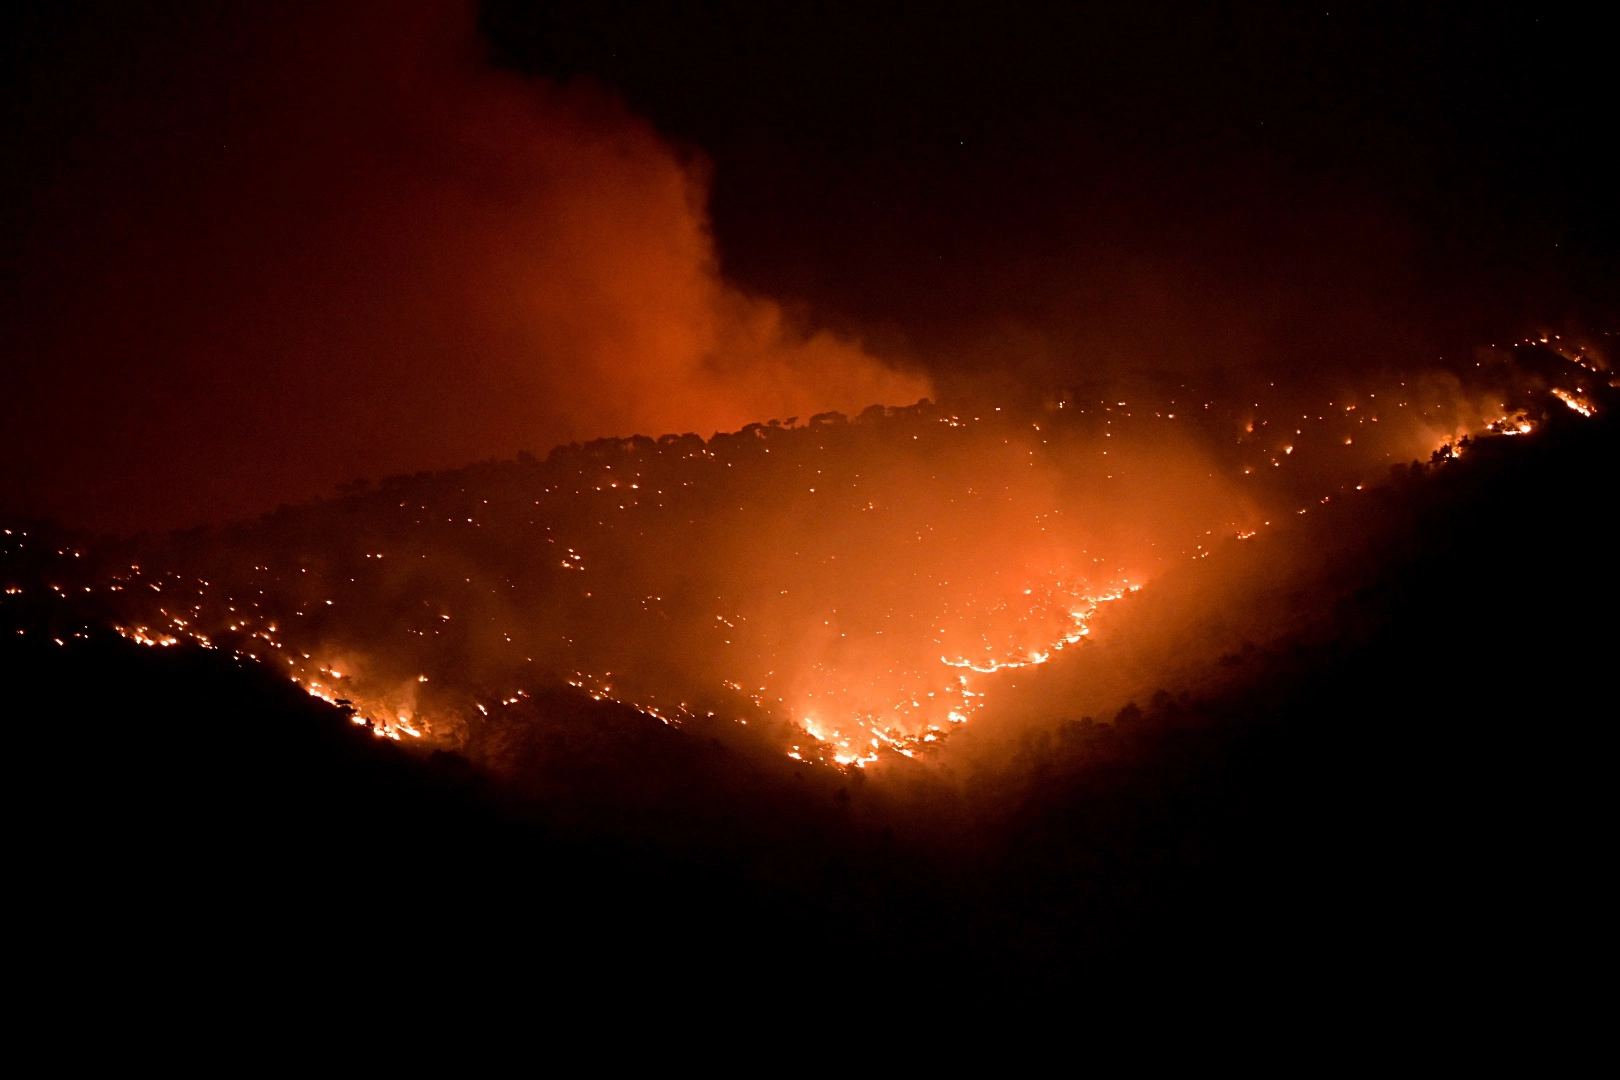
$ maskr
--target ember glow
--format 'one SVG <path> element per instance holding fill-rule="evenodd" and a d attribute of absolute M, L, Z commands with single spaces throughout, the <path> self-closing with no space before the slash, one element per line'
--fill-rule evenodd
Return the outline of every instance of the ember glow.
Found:
<path fill-rule="evenodd" d="M 129 971 L 313 970 L 337 966 L 404 986 L 501 986 L 518 970 L 585 993 L 715 982 L 786 1000 L 858 1000 L 857 965 L 881 1002 L 1012 993 L 1095 1013 L 1086 999 L 1256 1002 L 1269 985 L 1314 1017 L 1357 1019 L 1361 985 L 1399 984 L 1481 1014 L 1600 940 L 1612 635 L 1590 624 L 1620 601 L 1605 495 L 1620 470 L 1616 203 L 1601 151 L 1612 124 L 1612 44 L 1595 15 L 1526 5 L 853 4 L 470 0 L 136 4 L 29 4 L 8 23 L 0 220 L 0 653 L 19 807 L 16 871 L 34 998 L 99 1032 Z"/>
<path fill-rule="evenodd" d="M 282 670 L 310 694 L 346 708 L 379 736 L 453 748 L 474 742 L 533 691 L 563 685 L 678 727 L 701 715 L 774 732 L 780 752 L 797 761 L 864 768 L 889 756 L 927 761 L 1015 686 L 1026 696 L 1046 669 L 1081 651 L 1114 605 L 1190 564 L 1231 562 L 1232 545 L 1274 533 L 1274 525 L 1358 497 L 1389 468 L 1459 458 L 1479 439 L 1533 433 L 1550 401 L 1570 402 L 1552 382 L 1562 361 L 1527 357 L 1462 375 L 1435 371 L 1308 405 L 1271 387 L 1233 403 L 1184 387 L 1158 401 L 1147 391 L 1086 400 L 1065 392 L 1037 412 L 1005 406 L 969 411 L 929 403 L 751 425 L 735 433 L 611 439 L 559 448 L 545 460 L 492 463 L 438 476 L 398 477 L 341 500 L 281 511 L 245 527 L 178 535 L 91 589 L 106 591 L 120 611 L 120 632 L 143 644 L 167 646 L 182 640 L 229 649 Z"/>
<path fill-rule="evenodd" d="M 1556 387 L 1551 391 L 1553 396 L 1564 403 L 1568 408 L 1584 417 L 1592 417 L 1595 413 L 1595 407 L 1590 400 L 1577 392 L 1573 393 L 1561 388 Z"/>

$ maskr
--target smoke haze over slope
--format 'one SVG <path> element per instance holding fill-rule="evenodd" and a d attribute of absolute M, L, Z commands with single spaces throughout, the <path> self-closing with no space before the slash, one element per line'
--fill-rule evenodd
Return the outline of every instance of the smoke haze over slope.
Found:
<path fill-rule="evenodd" d="M 343 498 L 284 509 L 252 522 L 103 550 L 92 576 L 52 586 L 105 599 L 108 620 L 137 641 L 196 641 L 264 661 L 321 697 L 348 700 L 378 733 L 460 750 L 510 726 L 509 709 L 568 685 L 596 699 L 625 702 L 668 724 L 721 731 L 777 755 L 846 766 L 952 756 L 961 743 L 987 747 L 1062 716 L 1103 715 L 1162 690 L 1209 690 L 1252 650 L 1307 637 L 1369 571 L 1358 552 L 1381 545 L 1391 481 L 1590 418 L 1613 407 L 1606 375 L 1535 344 L 1464 371 L 1384 384 L 1300 415 L 1295 395 L 1269 400 L 1055 400 L 1033 413 L 1000 406 L 974 416 L 927 403 L 717 435 L 603 440 L 442 474 L 401 475 Z"/>
<path fill-rule="evenodd" d="M 485 64 L 467 4 L 411 5 L 278 5 L 188 12 L 158 38 L 138 10 L 99 14 L 130 31 L 112 50 L 72 56 L 23 95 L 42 160 L 21 182 L 20 260 L 28 272 L 9 289 L 0 451 L 8 463 L 0 496 L 15 508 L 125 530 L 224 520 L 363 476 L 452 465 L 587 436 L 736 428 L 752 420 L 918 400 L 931 384 L 876 362 L 852 339 L 806 328 L 776 301 L 743 293 L 722 278 L 706 215 L 708 168 L 698 153 L 678 151 L 599 84 L 525 81 Z"/>
<path fill-rule="evenodd" d="M 118 48 L 33 74 L 34 144 L 46 169 L 20 186 L 38 217 L 18 226 L 28 271 L 11 294 L 15 357 L 4 402 L 5 501 L 14 509 L 123 530 L 236 519 L 356 476 L 392 476 L 375 489 L 225 530 L 158 541 L 130 565 L 198 586 L 198 603 L 124 611 L 125 628 L 142 635 L 256 636 L 313 689 L 335 669 L 384 731 L 459 739 L 494 697 L 570 682 L 672 719 L 753 707 L 817 739 L 815 755 L 865 763 L 886 747 L 920 754 L 988 705 L 985 691 L 1076 646 L 1136 587 L 1241 608 L 1259 571 L 1190 583 L 1185 565 L 1261 535 L 1473 436 L 1526 434 L 1564 406 L 1587 413 L 1611 377 L 1600 338 L 1566 331 L 1435 358 L 1435 346 L 1478 312 L 1445 300 L 1479 281 L 1468 266 L 1444 289 L 1418 271 L 1452 216 L 1417 226 L 1377 164 L 1324 183 L 1343 153 L 1307 134 L 1211 140 L 1226 107 L 1277 103 L 1218 81 L 1217 104 L 1177 110 L 1186 87 L 1110 112 L 1098 86 L 1051 71 L 1057 111 L 999 57 L 957 144 L 975 157 L 947 167 L 930 147 L 956 115 L 926 121 L 908 144 L 929 174 L 890 231 L 855 208 L 866 180 L 880 216 L 896 175 L 843 136 L 827 140 L 825 168 L 850 164 L 824 205 L 802 192 L 865 294 L 827 286 L 827 249 L 801 236 L 769 266 L 757 246 L 781 221 L 734 237 L 754 281 L 789 283 L 800 246 L 821 269 L 804 283 L 844 332 L 817 329 L 813 313 L 744 291 L 723 274 L 708 216 L 710 167 L 701 150 L 672 143 L 589 72 L 606 71 L 641 110 L 675 130 L 713 134 L 724 153 L 752 169 L 710 88 L 677 93 L 686 59 L 661 54 L 619 71 L 600 54 L 561 64 L 545 19 L 498 4 L 371 8 L 260 8 L 180 16 Z M 1086 678 L 1085 709 L 1142 693 L 1165 670 L 1214 662 L 1165 648 Z M 1540 264 L 1516 278 L 1535 303 L 1511 316 L 1601 312 L 1602 275 L 1558 298 Z M 895 63 L 937 90 L 961 35 L 915 26 L 938 54 Z M 455 474 L 426 472 L 602 435 L 627 436 Z M 1310 540 L 1262 540 L 1278 576 L 1311 560 Z M 1544 189 L 1572 222 L 1590 209 L 1574 181 Z M 1125 636 L 1177 640 L 1178 615 Z M 1377 135 L 1361 118 L 1329 112 L 1335 131 Z M 823 122 L 865 106 L 829 91 Z M 868 135 L 900 127 L 884 100 Z M 860 344 L 874 326 L 887 363 Z M 688 110 L 707 94 L 719 121 Z"/>
<path fill-rule="evenodd" d="M 0 651 L 25 929 L 44 957 L 22 980 L 97 1035 L 78 998 L 129 977 L 172 1019 L 174 1001 L 146 984 L 201 954 L 200 991 L 242 1014 L 230 975 L 268 985 L 250 959 L 405 975 L 341 1003 L 420 1009 L 452 987 L 609 985 L 610 1001 L 666 978 L 659 1013 L 717 970 L 755 1000 L 881 1005 L 840 1025 L 894 1035 L 893 1011 L 1027 991 L 1070 1012 L 1086 990 L 1153 1017 L 1168 989 L 1277 1019 L 1236 987 L 1256 975 L 1304 1012 L 1348 1017 L 1350 1046 L 1406 1015 L 1456 1053 L 1443 1005 L 1479 997 L 1508 1014 L 1486 1052 L 1551 988 L 1603 938 L 1613 636 L 1620 284 L 1613 177 L 1588 151 L 1612 129 L 1612 33 L 1546 5 L 1361 5 L 1347 12 L 1250 4 L 783 4 L 762 0 L 196 5 L 90 0 L 1 13 L 0 233 Z"/>
<path fill-rule="evenodd" d="M 351 545 L 368 539 L 366 501 L 345 500 L 276 516 L 298 544 L 275 543 L 277 522 L 168 541 L 168 555 L 218 556 L 238 580 L 208 582 L 115 560 L 131 549 L 10 521 L 0 542 L 0 657 L 10 686 L 48 689 L 16 710 L 20 789 L 50 823 L 24 831 L 25 904 L 77 950 L 121 944 L 124 923 L 104 918 L 109 894 L 157 928 L 165 955 L 227 942 L 345 950 L 372 943 L 412 967 L 477 953 L 507 967 L 520 953 L 616 980 L 694 951 L 677 976 L 743 964 L 757 985 L 847 980 L 850 955 L 885 975 L 883 995 L 907 981 L 1077 991 L 1105 972 L 1233 986 L 1234 971 L 1335 994 L 1357 976 L 1421 975 L 1424 1001 L 1438 984 L 1495 998 L 1524 972 L 1547 974 L 1602 924 L 1601 841 L 1606 826 L 1610 639 L 1592 624 L 1614 601 L 1613 529 L 1601 501 L 1617 461 L 1612 419 L 1586 420 L 1560 405 L 1536 435 L 1498 438 L 1371 487 L 1361 502 L 1301 517 L 1275 544 L 1239 541 L 1163 575 L 1098 623 L 1098 641 L 1047 667 L 1024 699 L 976 717 L 929 770 L 890 754 L 875 773 L 791 761 L 750 725 L 693 715 L 677 725 L 581 691 L 541 689 L 511 704 L 483 697 L 491 717 L 455 754 L 400 754 L 282 679 L 262 632 L 231 632 L 228 617 L 331 592 L 330 615 L 276 630 L 286 659 L 306 640 L 368 640 L 389 649 L 405 618 L 366 622 L 391 595 Z M 445 557 L 499 570 L 495 510 L 480 521 L 394 530 L 435 555 L 403 600 L 449 598 L 452 629 L 496 610 Z M 1169 691 L 1098 724 L 1065 713 L 1133 658 L 1202 664 L 1173 633 L 1147 642 L 1136 631 L 1201 628 L 1238 647 L 1201 685 L 1160 666 Z M 217 646 L 140 647 L 107 631 L 109 615 L 197 603 Z M 509 492 L 518 462 L 414 480 L 415 491 L 449 510 L 456 494 Z M 466 677 L 464 644 L 488 636 L 488 623 L 441 638 L 431 688 Z M 237 561 L 259 543 L 324 579 L 311 590 L 282 564 L 274 582 Z M 1240 639 L 1280 616 L 1286 635 L 1248 649 Z M 1015 720 L 1011 737 L 950 748 Z M 328 697 L 349 677 L 318 671 Z M 554 463 L 577 475 L 578 453 Z"/>
<path fill-rule="evenodd" d="M 1558 12 L 1143 12 L 1102 4 L 1060 15 L 1015 5 L 806 10 L 729 2 L 702 6 L 490 2 L 182 10 L 118 5 L 25 15 L 9 38 L 17 62 L 5 231 L 18 255 L 3 295 L 8 354 L 0 403 L 1 497 L 10 508 L 125 529 L 222 520 L 329 490 L 331 485 L 601 436 L 738 429 L 744 423 L 940 397 L 956 412 L 1046 400 L 1277 392 L 1303 413 L 1379 377 L 1468 362 L 1476 346 L 1607 323 L 1615 314 L 1612 198 L 1584 149 L 1603 121 L 1592 35 Z"/>

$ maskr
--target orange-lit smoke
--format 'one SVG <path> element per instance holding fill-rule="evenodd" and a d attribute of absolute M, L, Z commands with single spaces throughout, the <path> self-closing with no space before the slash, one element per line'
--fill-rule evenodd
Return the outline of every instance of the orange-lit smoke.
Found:
<path fill-rule="evenodd" d="M 1222 397 L 1056 398 L 1036 412 L 1010 406 L 961 411 L 929 403 L 701 437 L 609 439 L 557 449 L 546 459 L 481 463 L 452 473 L 393 478 L 376 489 L 221 530 L 177 534 L 152 547 L 134 546 L 111 580 L 90 582 L 132 639 L 161 644 L 187 638 L 269 664 L 323 698 L 354 701 L 377 731 L 497 760 L 510 707 L 564 686 L 632 705 L 666 723 L 739 733 L 794 759 L 847 765 L 976 752 L 1060 716 L 1103 715 L 1161 689 L 1209 688 L 1256 650 L 1331 628 L 1338 599 L 1354 590 L 1381 530 L 1401 527 L 1379 488 L 1432 474 L 1494 436 L 1496 452 L 1527 430 L 1591 420 L 1568 405 L 1572 385 L 1595 414 L 1607 408 L 1602 367 L 1529 349 L 1461 371 L 1414 372 L 1314 401 L 1292 388 L 1248 387 Z"/>
<path fill-rule="evenodd" d="M 358 477 L 442 467 L 588 436 L 735 428 L 749 421 L 916 400 L 930 392 L 927 380 L 880 365 L 857 342 L 795 322 L 775 300 L 743 294 L 723 279 L 708 224 L 706 164 L 674 148 L 600 85 L 527 82 L 484 63 L 468 4 L 281 6 L 216 18 L 136 75 L 168 95 L 116 115 L 94 138 L 95 168 L 69 171 L 36 236 L 4 420 L 8 502 L 20 508 L 103 526 L 167 526 L 248 513 Z"/>

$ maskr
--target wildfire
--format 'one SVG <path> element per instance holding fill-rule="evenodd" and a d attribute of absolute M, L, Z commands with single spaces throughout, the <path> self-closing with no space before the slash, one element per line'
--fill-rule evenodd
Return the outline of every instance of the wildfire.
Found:
<path fill-rule="evenodd" d="M 780 744 L 791 760 L 851 767 L 931 755 L 1033 669 L 1049 669 L 1089 641 L 1097 614 L 1167 571 L 1256 538 L 1272 520 L 1351 499 L 1392 463 L 1417 459 L 1442 468 L 1484 436 L 1529 436 L 1541 422 L 1533 398 L 1482 392 L 1466 402 L 1453 384 L 1417 380 L 1315 404 L 1254 394 L 1231 406 L 1187 392 L 1160 403 L 1066 395 L 1042 415 L 918 406 L 849 419 L 832 414 L 716 435 L 614 440 L 558 450 L 545 462 L 486 464 L 443 477 L 409 478 L 344 502 L 354 540 L 333 540 L 319 504 L 219 536 L 176 538 L 167 552 L 127 560 L 93 588 L 115 606 L 122 635 L 147 647 L 187 642 L 268 664 L 381 738 L 452 746 L 469 724 L 503 724 L 531 688 L 565 685 L 677 729 L 699 719 L 802 732 Z M 1538 384 L 1581 417 L 1595 416 L 1602 391 L 1568 375 L 1576 391 Z M 81 587 L 61 577 L 49 594 L 64 601 Z"/>
<path fill-rule="evenodd" d="M 114 626 L 115 631 L 128 639 L 145 646 L 169 647 L 178 644 L 179 639 L 171 635 L 159 634 L 154 636 L 144 627 L 126 628 L 119 626 Z"/>
<path fill-rule="evenodd" d="M 1486 431 L 1491 434 L 1507 436 L 1517 436 L 1528 435 L 1535 429 L 1525 410 L 1521 409 L 1492 421 L 1486 425 Z"/>
<path fill-rule="evenodd" d="M 1555 386 L 1551 391 L 1552 395 L 1565 404 L 1568 408 L 1582 416 L 1590 418 L 1595 415 L 1596 409 L 1592 402 L 1584 396 L 1578 393 L 1574 393 Z"/>

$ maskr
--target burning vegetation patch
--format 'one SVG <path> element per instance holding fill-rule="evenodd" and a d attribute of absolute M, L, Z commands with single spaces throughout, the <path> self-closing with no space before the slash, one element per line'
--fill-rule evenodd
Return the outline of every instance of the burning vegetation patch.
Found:
<path fill-rule="evenodd" d="M 144 645 L 192 642 L 263 662 L 382 736 L 501 762 L 509 726 L 533 724 L 536 699 L 565 692 L 622 704 L 672 729 L 696 725 L 726 740 L 807 765 L 850 766 L 937 758 L 979 719 L 978 743 L 1053 715 L 1104 714 L 1159 687 L 1218 678 L 1234 649 L 1296 633 L 1316 612 L 1262 600 L 1288 590 L 1319 595 L 1334 553 L 1366 534 L 1374 490 L 1415 460 L 1439 467 L 1493 436 L 1524 436 L 1557 416 L 1592 417 L 1604 392 L 1589 367 L 1529 346 L 1461 372 L 1436 371 L 1314 401 L 1271 385 L 1235 400 L 1195 386 L 1100 393 L 1060 390 L 1040 404 L 967 409 L 932 403 L 750 425 L 735 433 L 608 439 L 443 474 L 401 476 L 249 522 L 119 546 L 103 545 L 55 591 Z M 1581 387 L 1578 409 L 1558 379 Z"/>
<path fill-rule="evenodd" d="M 1067 980 L 1109 972 L 1220 972 L 1300 964 L 1376 972 L 1440 950 L 1447 971 L 1500 962 L 1477 943 L 1506 922 L 1603 895 L 1581 877 L 1605 815 L 1602 748 L 1612 636 L 1590 632 L 1590 614 L 1614 603 L 1613 529 L 1592 493 L 1613 477 L 1617 452 L 1611 420 L 1583 418 L 1554 402 L 1530 435 L 1459 441 L 1246 537 L 1203 542 L 1085 620 L 1091 632 L 1043 663 L 980 674 L 984 707 L 911 759 L 887 747 L 863 768 L 835 766 L 836 752 L 742 682 L 674 716 L 620 702 L 619 668 L 600 685 L 480 652 L 514 605 L 473 607 L 482 558 L 465 538 L 496 536 L 489 516 L 443 514 L 458 561 L 439 573 L 369 578 L 396 556 L 353 523 L 403 500 L 355 495 L 231 530 L 128 546 L 12 520 L 0 536 L 0 672 L 11 687 L 47 688 L 14 711 L 23 804 L 49 813 L 51 828 L 23 831 L 33 866 L 28 895 L 99 941 L 107 873 L 119 873 L 126 908 L 179 936 L 253 915 L 254 933 L 341 948 L 427 939 L 582 972 L 723 964 L 780 978 L 784 940 L 794 981 L 803 957 L 854 957 L 904 978 Z M 498 505 L 489 476 L 579 476 L 581 449 L 551 462 L 496 465 L 412 482 Z M 282 580 L 220 573 L 243 553 L 251 570 L 275 523 L 305 540 Z M 861 421 L 902 444 L 923 420 L 913 414 Z M 603 550 L 577 544 L 558 575 L 591 575 Z M 188 576 L 159 560 L 212 552 L 216 562 Z M 427 585 L 456 606 L 418 612 Z M 396 654 L 390 629 L 426 647 Z M 353 552 L 318 568 L 314 552 Z"/>

